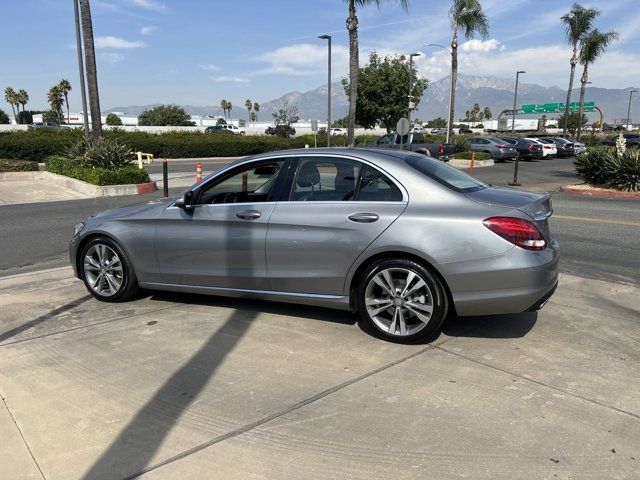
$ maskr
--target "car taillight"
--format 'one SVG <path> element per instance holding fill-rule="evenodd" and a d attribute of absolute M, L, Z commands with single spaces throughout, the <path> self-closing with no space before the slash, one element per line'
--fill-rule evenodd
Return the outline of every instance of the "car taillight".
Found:
<path fill-rule="evenodd" d="M 518 218 L 510 217 L 491 217 L 483 221 L 484 226 L 493 232 L 511 243 L 524 249 L 537 251 L 546 249 L 546 241 L 535 225 L 530 221 Z"/>
<path fill-rule="evenodd" d="M 444 148 L 442 144 L 441 143 L 438 147 L 438 151 L 441 155 L 442 154 L 444 153 Z"/>
<path fill-rule="evenodd" d="M 537 146 L 535 145 L 529 145 L 528 148 L 529 151 L 532 151 L 537 149 Z"/>

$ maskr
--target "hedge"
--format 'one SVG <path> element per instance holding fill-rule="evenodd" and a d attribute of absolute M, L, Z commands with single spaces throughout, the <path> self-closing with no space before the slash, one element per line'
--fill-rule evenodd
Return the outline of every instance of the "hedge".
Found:
<path fill-rule="evenodd" d="M 14 172 L 33 171 L 37 171 L 39 170 L 37 162 L 22 160 L 16 160 L 0 159 L 0 172 Z"/>
<path fill-rule="evenodd" d="M 130 184 L 138 184 L 150 182 L 149 173 L 134 166 L 123 167 L 113 170 L 109 170 L 102 168 L 95 168 L 83 167 L 75 160 L 57 156 L 50 156 L 45 159 L 45 166 L 47 171 L 53 173 L 63 175 L 90 183 L 98 186 Z"/>
<path fill-rule="evenodd" d="M 477 152 L 465 151 L 467 152 L 463 152 L 455 153 L 454 158 L 459 159 L 469 160 L 472 158 L 472 154 L 475 153 L 475 160 L 487 160 L 491 159 L 491 155 L 485 152 Z"/>
<path fill-rule="evenodd" d="M 105 130 L 104 135 L 126 145 L 134 151 L 140 151 L 153 154 L 157 158 L 182 158 L 244 156 L 284 149 L 302 148 L 306 145 L 314 146 L 313 134 L 290 138 L 267 136 L 250 136 L 206 134 L 202 132 L 171 132 L 159 134 L 144 132 L 129 132 L 121 130 Z M 82 137 L 82 131 L 78 129 L 53 130 L 39 129 L 25 132 L 8 132 L 0 133 L 0 158 L 8 158 L 41 161 L 50 156 L 59 156 L 64 154 L 66 149 Z M 361 136 L 356 139 L 357 146 L 363 146 L 378 137 L 372 136 Z M 346 144 L 346 137 L 336 136 L 332 138 L 332 145 L 341 146 Z M 326 145 L 326 136 L 318 136 L 317 141 L 319 146 Z"/>

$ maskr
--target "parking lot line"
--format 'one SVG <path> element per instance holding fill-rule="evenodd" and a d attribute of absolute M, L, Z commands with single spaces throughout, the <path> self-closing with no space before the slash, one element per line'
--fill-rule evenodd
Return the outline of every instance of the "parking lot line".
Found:
<path fill-rule="evenodd" d="M 554 215 L 550 218 L 554 219 L 567 220 L 573 220 L 578 221 L 599 223 L 612 224 L 624 225 L 635 226 L 640 227 L 640 222 L 627 221 L 621 220 L 613 220 L 594 217 L 564 216 L 566 215 Z"/>

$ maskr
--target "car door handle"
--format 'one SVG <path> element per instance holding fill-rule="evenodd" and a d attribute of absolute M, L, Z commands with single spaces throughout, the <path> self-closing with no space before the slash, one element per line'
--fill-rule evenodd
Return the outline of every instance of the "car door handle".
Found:
<path fill-rule="evenodd" d="M 357 213 L 349 216 L 348 219 L 354 222 L 365 223 L 371 223 L 376 221 L 380 218 L 377 214 L 371 213 Z"/>
<path fill-rule="evenodd" d="M 236 215 L 238 218 L 248 220 L 253 220 L 257 219 L 261 217 L 261 213 L 259 211 L 253 210 L 246 210 L 248 211 L 237 212 Z"/>

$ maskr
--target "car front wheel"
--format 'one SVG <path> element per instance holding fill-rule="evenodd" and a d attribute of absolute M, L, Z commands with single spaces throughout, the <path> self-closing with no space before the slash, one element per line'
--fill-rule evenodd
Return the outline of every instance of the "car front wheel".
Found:
<path fill-rule="evenodd" d="M 446 294 L 439 279 L 418 263 L 405 259 L 379 261 L 371 266 L 365 274 L 358 288 L 358 310 L 363 321 L 374 328 L 375 332 L 388 339 L 403 342 L 409 342 L 430 338 L 438 332 L 446 316 L 448 307 Z"/>
<path fill-rule="evenodd" d="M 81 266 L 82 278 L 88 291 L 99 300 L 109 302 L 118 302 L 127 300 L 134 296 L 139 289 L 136 276 L 130 261 L 121 247 L 109 238 L 99 237 L 91 240 L 84 246 L 81 256 Z"/>

